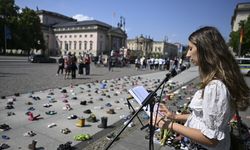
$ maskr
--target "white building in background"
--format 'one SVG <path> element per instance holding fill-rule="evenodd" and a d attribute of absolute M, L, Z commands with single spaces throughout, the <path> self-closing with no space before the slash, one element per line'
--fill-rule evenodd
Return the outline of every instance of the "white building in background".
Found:
<path fill-rule="evenodd" d="M 240 21 L 244 21 L 247 20 L 248 16 L 249 18 L 250 12 L 250 2 L 248 3 L 241 3 L 237 4 L 236 8 L 235 8 L 233 16 L 232 15 L 231 26 L 233 31 L 237 31 L 239 29 L 239 25 Z"/>
<path fill-rule="evenodd" d="M 154 41 L 149 37 L 145 37 L 142 35 L 139 37 L 134 38 L 136 39 L 128 39 L 127 42 L 127 48 L 131 50 L 136 52 L 137 56 L 142 57 L 142 56 L 151 57 L 151 55 L 157 54 L 157 53 L 162 55 L 162 57 L 167 58 L 171 58 L 171 59 L 177 56 L 178 51 L 177 46 L 171 43 L 169 43 L 165 41 Z"/>
<path fill-rule="evenodd" d="M 72 18 L 53 12 L 42 10 L 37 11 L 40 18 L 42 26 L 42 30 L 44 34 L 45 44 L 47 48 L 46 53 L 49 55 L 57 55 L 62 54 L 68 51 L 78 54 L 81 53 L 88 53 L 94 56 L 100 55 L 104 53 L 108 54 L 110 50 L 118 50 L 125 46 L 127 35 L 124 30 L 121 29 L 121 27 L 113 27 L 103 22 L 97 20 L 93 20 L 81 21 L 79 22 Z"/>

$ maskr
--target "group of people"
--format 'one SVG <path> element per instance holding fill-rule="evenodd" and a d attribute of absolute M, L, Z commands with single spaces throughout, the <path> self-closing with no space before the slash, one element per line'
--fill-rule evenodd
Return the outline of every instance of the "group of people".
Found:
<path fill-rule="evenodd" d="M 177 114 L 173 112 L 164 104 L 160 104 L 159 111 L 161 112 L 157 115 L 154 115 L 153 125 L 163 129 L 169 129 L 189 139 L 194 144 L 193 149 L 198 150 L 198 149 L 219 150 L 230 150 L 231 141 L 230 138 L 230 130 L 229 123 L 236 111 L 241 110 L 245 110 L 249 107 L 250 90 L 246 83 L 235 59 L 231 52 L 230 52 L 226 43 L 219 31 L 214 27 L 207 26 L 199 29 L 194 32 L 189 36 L 189 40 L 187 54 L 187 58 L 189 58 L 194 65 L 198 65 L 201 83 L 200 88 L 194 95 L 189 105 L 190 113 L 186 114 Z"/>
<path fill-rule="evenodd" d="M 63 54 L 58 60 L 58 66 L 57 75 L 59 75 L 59 73 L 63 74 L 64 73 L 64 79 L 69 79 L 71 75 L 71 79 L 75 79 L 76 77 L 76 73 L 78 69 L 78 75 L 83 75 L 85 69 L 85 75 L 89 75 L 90 74 L 90 70 L 91 56 L 90 58 L 89 54 L 84 54 L 86 55 L 79 53 L 79 54 L 78 58 L 75 53 L 71 54 L 71 52 L 68 52 L 68 53 L 63 56 Z M 65 74 L 64 71 L 64 69 L 65 70 Z"/>
<path fill-rule="evenodd" d="M 141 57 L 140 59 L 139 57 L 135 59 L 135 67 L 137 70 L 142 69 L 150 68 L 148 69 L 153 70 L 169 70 L 174 68 L 175 70 L 180 69 L 182 71 L 189 67 L 190 67 L 189 63 L 185 64 L 183 63 L 183 59 L 181 58 L 174 58 L 173 60 L 168 58 L 150 58 L 146 59 L 145 57 Z"/>

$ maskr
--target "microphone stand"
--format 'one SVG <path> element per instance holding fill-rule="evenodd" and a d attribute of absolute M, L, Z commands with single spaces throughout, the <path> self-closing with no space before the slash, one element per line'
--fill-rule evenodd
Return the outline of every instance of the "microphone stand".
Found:
<path fill-rule="evenodd" d="M 108 150 L 110 147 L 114 142 L 127 127 L 129 124 L 138 114 L 143 108 L 144 106 L 149 105 L 150 105 L 150 133 L 149 146 L 149 150 L 151 150 L 152 147 L 153 149 L 153 142 L 154 126 L 152 125 L 153 123 L 153 114 L 154 104 L 155 102 L 153 101 L 157 91 L 159 90 L 161 86 L 169 80 L 171 76 L 171 73 L 168 73 L 164 79 L 153 92 L 152 92 L 146 97 L 141 106 L 134 114 L 127 123 L 116 136 L 107 146 L 105 149 L 106 150 Z"/>

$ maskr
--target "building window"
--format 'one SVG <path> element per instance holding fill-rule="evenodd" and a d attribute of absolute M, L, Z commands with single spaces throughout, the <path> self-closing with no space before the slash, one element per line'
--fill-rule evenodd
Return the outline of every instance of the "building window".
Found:
<path fill-rule="evenodd" d="M 82 45 L 82 41 L 79 41 L 79 50 L 81 50 Z"/>
<path fill-rule="evenodd" d="M 76 46 L 77 42 L 75 40 L 74 42 L 74 50 L 76 50 Z"/>
<path fill-rule="evenodd" d="M 84 41 L 84 50 L 87 50 L 87 41 Z"/>
<path fill-rule="evenodd" d="M 60 38 L 64 37 L 62 36 L 61 34 Z"/>
<path fill-rule="evenodd" d="M 80 39 L 82 36 L 83 35 L 79 35 Z"/>
<path fill-rule="evenodd" d="M 71 49 L 72 41 L 69 41 L 69 49 Z"/>
<path fill-rule="evenodd" d="M 70 38 L 73 36 L 69 35 L 69 39 Z"/>
<path fill-rule="evenodd" d="M 104 49 L 102 48 L 103 46 L 103 41 L 100 41 L 100 50 Z"/>
<path fill-rule="evenodd" d="M 65 35 L 65 38 L 67 38 L 67 35 Z"/>
<path fill-rule="evenodd" d="M 87 38 L 87 35 L 85 35 L 85 38 Z"/>
<path fill-rule="evenodd" d="M 91 35 L 90 33 L 90 37 L 93 37 L 92 33 Z"/>
<path fill-rule="evenodd" d="M 68 45 L 67 41 L 63 42 L 65 43 L 64 48 L 65 46 L 65 50 L 68 50 Z"/>
<path fill-rule="evenodd" d="M 62 49 L 62 41 L 60 41 L 60 49 Z"/>
<path fill-rule="evenodd" d="M 90 41 L 90 50 L 92 50 L 93 46 L 93 41 Z"/>

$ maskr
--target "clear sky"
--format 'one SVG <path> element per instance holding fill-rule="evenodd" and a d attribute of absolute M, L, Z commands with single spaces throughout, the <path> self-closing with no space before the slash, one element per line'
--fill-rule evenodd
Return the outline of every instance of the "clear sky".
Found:
<path fill-rule="evenodd" d="M 71 17 L 75 16 L 75 17 L 83 19 L 96 19 L 116 27 L 122 15 L 125 19 L 126 24 L 125 26 L 128 37 L 128 39 L 134 38 L 142 34 L 145 36 L 149 36 L 156 41 L 161 41 L 166 37 L 170 43 L 179 42 L 183 44 L 187 44 L 187 39 L 190 33 L 202 26 L 208 25 L 217 27 L 221 32 L 227 42 L 231 31 L 231 19 L 233 15 L 235 7 L 239 3 L 249 2 L 249 0 L 16 0 L 16 5 L 22 8 L 26 7 L 36 10 L 37 6 L 40 9 L 56 12 Z"/>

